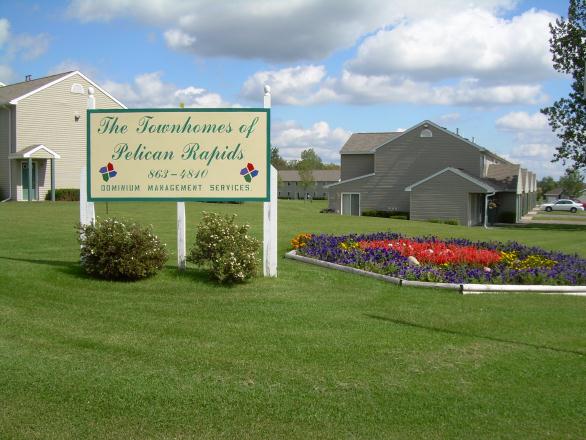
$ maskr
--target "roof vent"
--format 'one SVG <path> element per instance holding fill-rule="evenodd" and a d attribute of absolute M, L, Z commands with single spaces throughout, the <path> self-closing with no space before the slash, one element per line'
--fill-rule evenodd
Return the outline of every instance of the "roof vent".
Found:
<path fill-rule="evenodd" d="M 31 81 L 32 79 L 32 75 L 28 74 L 30 75 L 26 75 L 25 78 L 25 82 Z"/>
<path fill-rule="evenodd" d="M 431 131 L 431 130 L 427 129 L 423 129 L 420 133 L 420 137 L 425 138 L 432 137 L 433 135 Z"/>
<path fill-rule="evenodd" d="M 71 93 L 76 94 L 85 94 L 85 92 L 84 88 L 81 84 L 77 83 L 73 83 L 71 87 Z"/>

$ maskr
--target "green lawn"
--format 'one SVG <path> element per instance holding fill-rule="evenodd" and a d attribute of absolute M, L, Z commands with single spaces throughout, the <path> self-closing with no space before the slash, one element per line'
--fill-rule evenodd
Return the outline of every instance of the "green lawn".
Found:
<path fill-rule="evenodd" d="M 76 203 L 0 204 L 0 439 L 183 439 L 187 438 L 268 439 L 288 438 L 367 439 L 497 439 L 583 439 L 586 428 L 586 297 L 519 295 L 464 296 L 440 290 L 401 288 L 374 280 L 281 259 L 278 279 L 257 279 L 240 287 L 218 287 L 192 267 L 183 275 L 174 270 L 175 254 L 161 275 L 134 284 L 90 280 L 79 270 L 74 225 L 79 217 Z M 290 237 L 301 231 L 338 233 L 394 230 L 409 234 L 469 237 L 474 240 L 509 239 L 586 256 L 584 227 L 539 226 L 484 229 L 363 217 L 345 217 L 318 213 L 324 202 L 279 201 L 279 253 L 285 254 Z M 174 252 L 175 240 L 175 204 L 121 204 L 109 203 L 109 213 L 149 223 Z M 238 213 L 240 221 L 252 223 L 255 236 L 261 233 L 261 204 L 191 204 L 186 207 L 191 240 L 202 210 Z M 98 205 L 98 215 L 105 215 L 105 204 Z"/>

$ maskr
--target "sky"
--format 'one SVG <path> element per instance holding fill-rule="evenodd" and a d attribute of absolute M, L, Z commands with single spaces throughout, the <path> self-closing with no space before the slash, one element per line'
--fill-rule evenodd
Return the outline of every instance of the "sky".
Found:
<path fill-rule="evenodd" d="M 302 150 L 313 147 L 325 162 L 339 163 L 339 151 L 351 133 L 401 131 L 427 119 L 467 138 L 513 162 L 544 176 L 560 177 L 566 168 L 560 163 L 551 163 L 558 141 L 539 111 L 570 92 L 571 78 L 553 70 L 549 48 L 549 24 L 567 13 L 567 0 L 129 0 L 98 0 L 40 1 L 0 0 L 0 82 L 8 84 L 61 72 L 79 70 L 130 108 L 189 107 L 262 107 L 264 83 L 272 87 L 272 143 L 286 159 L 298 159 Z"/>

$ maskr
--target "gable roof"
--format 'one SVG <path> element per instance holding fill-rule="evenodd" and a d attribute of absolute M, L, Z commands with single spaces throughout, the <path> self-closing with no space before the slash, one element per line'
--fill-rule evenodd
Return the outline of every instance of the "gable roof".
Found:
<path fill-rule="evenodd" d="M 486 178 L 482 180 L 485 180 L 500 191 L 516 191 L 519 182 L 520 168 L 520 164 L 489 164 L 486 174 Z"/>
<path fill-rule="evenodd" d="M 484 189 L 488 192 L 494 192 L 497 190 L 492 186 L 483 180 L 485 179 L 479 179 L 457 168 L 447 167 L 405 188 L 405 191 L 410 191 L 417 186 L 435 178 L 436 177 L 446 172 L 451 172 L 471 182 Z"/>
<path fill-rule="evenodd" d="M 348 154 L 373 153 L 373 150 L 382 145 L 399 136 L 402 132 L 381 132 L 379 133 L 353 133 L 343 146 L 339 153 L 344 154 Z"/>
<path fill-rule="evenodd" d="M 374 154 L 377 149 L 393 141 L 395 141 L 405 135 L 423 126 L 431 126 L 462 141 L 467 144 L 482 152 L 500 160 L 506 163 L 510 162 L 494 153 L 465 138 L 442 127 L 429 120 L 425 120 L 402 132 L 365 133 L 359 133 L 353 134 L 342 148 L 340 154 Z"/>
<path fill-rule="evenodd" d="M 49 76 L 28 81 L 21 82 L 0 87 L 0 104 L 6 104 L 13 100 L 28 94 L 46 85 L 62 78 L 70 74 L 71 71 Z"/>
<path fill-rule="evenodd" d="M 37 157 L 39 152 L 43 155 L 58 159 L 62 157 L 59 154 L 45 146 L 41 144 L 35 144 L 23 149 L 9 155 L 9 159 L 32 158 Z"/>
<path fill-rule="evenodd" d="M 126 106 L 93 81 L 78 71 L 70 71 L 45 77 L 13 84 L 2 87 L 0 87 L 0 105 L 5 104 L 10 104 L 15 105 L 21 100 L 57 83 L 58 83 L 74 75 L 79 75 L 94 87 L 99 90 L 113 100 L 123 108 L 127 108 Z"/>
<path fill-rule="evenodd" d="M 311 170 L 315 182 L 337 182 L 340 178 L 340 170 Z M 297 170 L 279 170 L 278 174 L 282 181 L 293 181 L 298 182 L 302 180 Z"/>

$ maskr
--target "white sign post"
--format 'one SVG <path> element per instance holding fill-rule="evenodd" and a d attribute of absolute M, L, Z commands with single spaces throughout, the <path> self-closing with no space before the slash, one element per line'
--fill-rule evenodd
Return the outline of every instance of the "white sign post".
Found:
<path fill-rule="evenodd" d="M 80 179 L 80 224 L 83 226 L 95 223 L 95 210 L 94 203 L 87 200 L 87 167 L 81 168 Z M 93 87 L 88 87 L 88 94 L 87 109 L 95 109 L 96 104 Z"/>
<path fill-rule="evenodd" d="M 270 169 L 270 197 L 268 202 L 263 202 L 263 273 L 265 277 L 277 277 L 277 228 L 278 184 L 278 172 L 271 164 Z M 264 90 L 264 108 L 271 108 L 271 94 L 269 85 L 265 85 Z"/>
<path fill-rule="evenodd" d="M 186 223 L 185 206 L 185 202 L 177 202 L 177 257 L 178 269 L 183 272 L 186 268 Z"/>

